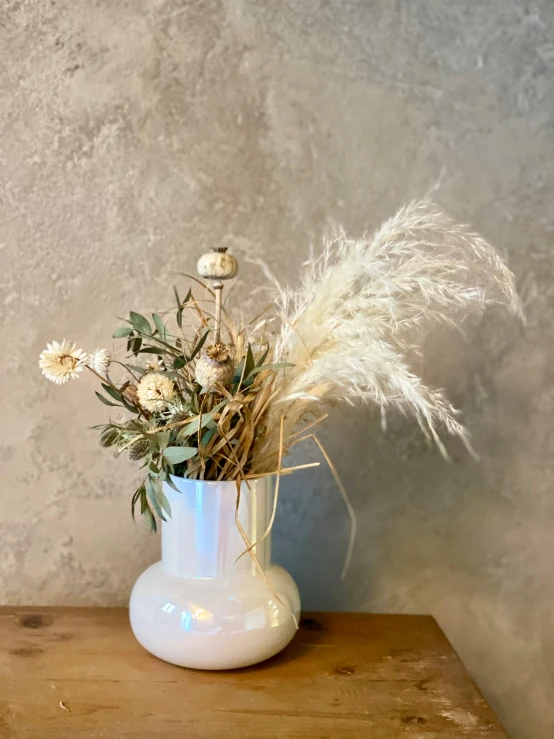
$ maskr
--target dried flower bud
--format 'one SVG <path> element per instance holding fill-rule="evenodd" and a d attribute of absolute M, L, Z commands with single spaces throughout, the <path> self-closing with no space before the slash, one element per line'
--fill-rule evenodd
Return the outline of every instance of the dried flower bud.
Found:
<path fill-rule="evenodd" d="M 140 405 L 138 395 L 137 386 L 129 383 L 125 383 L 125 385 L 120 388 L 120 391 L 126 400 L 133 405 L 138 406 Z"/>
<path fill-rule="evenodd" d="M 131 460 L 135 461 L 139 460 L 143 458 L 150 452 L 151 448 L 151 443 L 146 439 L 140 439 L 131 444 L 128 450 L 128 455 Z"/>

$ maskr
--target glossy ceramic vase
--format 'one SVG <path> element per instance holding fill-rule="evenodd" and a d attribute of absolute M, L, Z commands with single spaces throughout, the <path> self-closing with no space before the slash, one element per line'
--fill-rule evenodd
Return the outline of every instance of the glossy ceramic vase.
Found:
<path fill-rule="evenodd" d="M 130 619 L 133 632 L 142 646 L 157 657 L 177 665 L 200 669 L 220 670 L 243 667 L 265 660 L 282 650 L 294 636 L 300 609 L 299 592 L 290 575 L 282 568 L 271 564 L 271 535 L 255 546 L 256 557 L 264 573 L 260 572 L 253 558 L 245 553 L 246 545 L 236 523 L 237 488 L 235 482 L 211 482 L 173 478 L 179 493 L 164 482 L 164 490 L 171 507 L 171 519 L 162 523 L 162 559 L 144 572 L 133 587 L 130 603 Z M 243 483 L 238 506 L 238 517 L 245 534 L 252 543 L 263 536 L 270 521 L 273 504 L 273 478 L 269 476 Z"/>

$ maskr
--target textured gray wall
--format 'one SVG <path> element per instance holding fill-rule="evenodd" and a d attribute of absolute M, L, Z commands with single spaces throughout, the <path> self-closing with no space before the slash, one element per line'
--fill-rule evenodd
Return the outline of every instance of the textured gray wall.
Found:
<path fill-rule="evenodd" d="M 456 217 L 470 222 L 509 254 L 529 315 L 525 335 L 500 313 L 469 327 L 465 338 L 439 336 L 429 349 L 428 376 L 447 388 L 464 413 L 483 459 L 478 465 L 454 445 L 452 465 L 427 448 L 414 428 L 395 418 L 385 438 L 371 414 L 338 410 L 323 437 L 355 502 L 360 524 L 353 563 L 345 582 L 338 579 L 347 541 L 348 520 L 328 472 L 303 473 L 286 484 L 275 536 L 276 554 L 298 579 L 307 607 L 434 613 L 502 720 L 516 739 L 548 739 L 554 727 L 554 521 L 552 293 L 554 210 L 554 6 L 550 0 L 432 1 L 343 0 L 186 2 L 182 0 L 4 0 L 0 6 L 0 241 L 2 316 L 1 387 L 0 598 L 3 603 L 124 604 L 136 574 L 157 556 L 158 541 L 130 521 L 129 506 L 135 471 L 99 449 L 87 427 L 105 418 L 86 378 L 61 389 L 40 378 L 36 359 L 46 340 L 68 336 L 90 347 L 105 345 L 119 316 L 131 307 L 146 310 L 166 305 L 176 271 L 191 270 L 200 251 L 225 242 L 242 260 L 242 283 L 235 293 L 247 310 L 258 298 L 246 292 L 257 273 L 245 257 L 262 256 L 281 279 L 294 281 L 307 243 L 318 238 L 328 221 L 342 222 L 354 235 L 376 225 L 399 205 L 439 182 L 437 198 Z M 317 458 L 308 447 L 301 458 Z"/>

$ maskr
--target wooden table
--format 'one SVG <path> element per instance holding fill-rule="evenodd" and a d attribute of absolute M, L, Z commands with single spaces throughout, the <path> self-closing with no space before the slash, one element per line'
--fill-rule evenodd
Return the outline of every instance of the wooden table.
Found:
<path fill-rule="evenodd" d="M 182 739 L 396 739 L 458 739 L 507 737 L 435 621 L 431 617 L 357 614 L 310 614 L 302 619 L 301 627 L 291 645 L 277 657 L 251 668 L 219 673 L 187 670 L 160 661 L 142 649 L 132 635 L 125 609 L 31 608 L 0 608 L 0 737 L 36 739 L 100 739 L 178 737 Z"/>

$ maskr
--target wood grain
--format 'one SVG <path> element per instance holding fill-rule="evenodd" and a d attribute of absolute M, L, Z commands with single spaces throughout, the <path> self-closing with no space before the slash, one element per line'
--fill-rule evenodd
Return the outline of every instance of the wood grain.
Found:
<path fill-rule="evenodd" d="M 0 608 L 0 735 L 1 739 L 138 738 L 177 737 L 187 739 L 350 739 L 434 739 L 503 738 L 507 737 L 435 621 L 431 617 L 361 614 L 312 614 L 304 618 L 293 643 L 282 654 L 258 666 L 227 672 L 190 671 L 160 661 L 142 649 L 132 635 L 125 609 L 31 608 Z"/>

